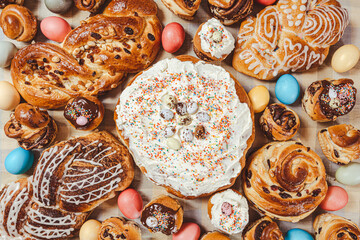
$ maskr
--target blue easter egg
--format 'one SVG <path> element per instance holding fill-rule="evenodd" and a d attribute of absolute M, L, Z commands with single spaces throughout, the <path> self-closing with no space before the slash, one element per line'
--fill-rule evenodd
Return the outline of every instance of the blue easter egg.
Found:
<path fill-rule="evenodd" d="M 300 87 L 298 81 L 293 76 L 289 74 L 284 74 L 286 75 L 281 76 L 278 80 L 275 87 L 275 94 L 277 98 L 281 103 L 289 105 L 289 104 L 293 104 L 298 98 L 300 94 Z"/>
<path fill-rule="evenodd" d="M 290 230 L 286 233 L 285 240 L 314 240 L 314 239 L 311 234 L 310 234 L 306 231 L 301 229 L 295 228 Z"/>
<path fill-rule="evenodd" d="M 34 156 L 32 152 L 19 147 L 10 152 L 5 159 L 5 168 L 9 173 L 14 174 L 22 174 L 26 172 L 32 167 L 34 160 Z"/>

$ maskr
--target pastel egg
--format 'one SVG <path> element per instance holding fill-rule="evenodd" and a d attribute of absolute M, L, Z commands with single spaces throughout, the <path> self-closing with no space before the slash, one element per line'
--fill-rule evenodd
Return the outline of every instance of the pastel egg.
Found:
<path fill-rule="evenodd" d="M 173 22 L 174 23 L 169 23 L 164 29 L 162 33 L 162 43 L 164 50 L 170 53 L 173 53 L 179 50 L 183 44 L 185 39 L 185 32 L 183 27 L 179 23 Z"/>
<path fill-rule="evenodd" d="M 348 71 L 354 67 L 357 63 L 358 62 L 360 57 L 360 53 L 359 48 L 352 44 L 348 44 L 343 46 L 338 49 L 337 49 L 332 58 L 331 64 L 333 69 L 337 72 L 342 73 Z"/>
<path fill-rule="evenodd" d="M 22 174 L 26 172 L 32 167 L 34 160 L 34 156 L 32 152 L 31 152 L 20 147 L 15 149 L 8 154 L 5 159 L 5 168 L 9 173 L 14 174 Z"/>
<path fill-rule="evenodd" d="M 54 16 L 44 18 L 41 22 L 40 27 L 43 34 L 49 39 L 58 42 L 62 42 L 70 31 L 71 31 L 71 27 L 67 21 L 62 18 Z"/>
<path fill-rule="evenodd" d="M 0 60 L 0 67 L 3 68 L 10 66 L 11 61 L 15 55 L 18 49 L 16 47 L 13 43 L 6 41 L 0 41 L 0 53 L 1 51 Z"/>
<path fill-rule="evenodd" d="M 179 150 L 181 148 L 181 144 L 180 141 L 175 138 L 168 138 L 166 142 L 167 146 L 171 149 L 175 150 Z"/>
<path fill-rule="evenodd" d="M 256 0 L 257 2 L 258 3 L 263 5 L 266 6 L 270 5 L 276 2 L 276 0 Z"/>
<path fill-rule="evenodd" d="M 200 236 L 200 232 L 201 232 L 200 228 L 197 224 L 193 223 L 184 223 L 180 229 L 177 233 L 173 234 L 173 240 L 198 240 Z"/>
<path fill-rule="evenodd" d="M 337 181 L 343 184 L 348 185 L 355 185 L 360 184 L 360 173 L 359 175 L 360 169 L 360 164 L 358 163 L 349 163 L 349 164 L 345 166 L 341 166 L 336 172 L 336 174 L 335 176 Z"/>
<path fill-rule="evenodd" d="M 6 111 L 13 110 L 20 102 L 20 96 L 18 92 L 14 86 L 10 83 L 6 81 L 0 81 L 0 109 L 3 110 L 8 110 Z"/>
<path fill-rule="evenodd" d="M 320 205 L 320 206 L 323 210 L 330 211 L 337 211 L 345 207 L 348 202 L 348 195 L 346 191 L 342 188 L 338 186 L 329 186 L 328 191 L 325 197 L 325 198 Z"/>
<path fill-rule="evenodd" d="M 285 240 L 314 240 L 314 239 L 311 234 L 310 234 L 306 231 L 301 229 L 295 228 L 288 231 L 285 236 Z"/>
<path fill-rule="evenodd" d="M 277 98 L 281 103 L 289 105 L 289 104 L 293 104 L 298 98 L 300 94 L 300 87 L 298 81 L 293 76 L 289 74 L 285 74 L 278 79 L 275 88 L 275 94 Z"/>
<path fill-rule="evenodd" d="M 45 4 L 46 6 L 51 12 L 56 13 L 64 13 L 69 10 L 72 5 L 73 1 L 74 0 L 45 0 Z"/>
<path fill-rule="evenodd" d="M 99 236 L 98 237 L 100 229 L 101 225 L 102 224 L 98 221 L 93 219 L 86 221 L 82 226 L 79 233 L 79 239 L 82 240 L 97 240 Z"/>
<path fill-rule="evenodd" d="M 255 113 L 257 113 L 261 112 L 265 109 L 268 104 L 270 99 L 270 95 L 268 90 L 265 86 L 259 85 L 250 90 L 250 91 L 248 94 L 249 97 L 253 108 Z"/>
<path fill-rule="evenodd" d="M 120 193 L 120 194 L 118 198 L 118 206 L 120 210 L 124 216 L 130 219 L 138 219 L 141 214 L 141 213 L 143 206 L 143 201 L 140 195 L 136 190 L 130 188 Z"/>

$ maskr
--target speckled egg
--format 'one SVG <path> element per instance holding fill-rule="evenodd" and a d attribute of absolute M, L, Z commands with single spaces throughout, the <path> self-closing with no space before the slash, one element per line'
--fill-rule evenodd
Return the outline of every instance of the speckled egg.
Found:
<path fill-rule="evenodd" d="M 311 234 L 310 234 L 306 231 L 301 229 L 295 228 L 288 231 L 285 236 L 285 240 L 314 240 L 314 239 Z"/>
<path fill-rule="evenodd" d="M 130 219 L 138 219 L 141 214 L 141 213 L 143 206 L 143 201 L 140 195 L 136 190 L 130 188 L 120 193 L 120 194 L 118 198 L 118 206 L 120 210 L 124 216 Z"/>
<path fill-rule="evenodd" d="M 79 233 L 79 239 L 82 240 L 97 240 L 98 238 L 99 233 L 101 225 L 102 224 L 98 221 L 93 219 L 86 221 L 82 226 Z"/>
<path fill-rule="evenodd" d="M 45 0 L 45 4 L 46 6 L 51 12 L 56 13 L 64 13 L 68 11 L 72 5 L 73 1 L 74 0 Z"/>
<path fill-rule="evenodd" d="M 342 73 L 351 70 L 358 62 L 360 57 L 360 53 L 359 48 L 352 44 L 348 44 L 343 46 L 336 50 L 332 58 L 331 64 L 333 69 L 337 72 Z"/>
<path fill-rule="evenodd" d="M 185 39 L 185 32 L 183 27 L 179 23 L 173 22 L 174 23 L 169 23 L 164 29 L 162 33 L 162 43 L 164 50 L 170 53 L 173 53 L 179 50 L 183 44 Z"/>
<path fill-rule="evenodd" d="M 354 163 L 349 163 L 349 164 L 345 166 L 341 166 L 336 172 L 336 180 L 343 184 L 348 185 L 356 185 L 360 184 L 360 164 L 358 163 L 356 163 L 352 162 Z"/>
<path fill-rule="evenodd" d="M 255 113 L 257 113 L 261 112 L 265 109 L 268 104 L 270 99 L 270 95 L 268 90 L 265 86 L 259 85 L 250 90 L 250 91 L 248 94 L 249 97 L 253 108 Z"/>
<path fill-rule="evenodd" d="M 8 110 L 6 111 L 13 110 L 20 102 L 20 96 L 18 92 L 14 86 L 10 83 L 6 81 L 0 81 L 0 109 L 3 110 Z"/>
<path fill-rule="evenodd" d="M 71 27 L 67 21 L 62 18 L 54 16 L 44 18 L 41 22 L 40 27 L 43 34 L 49 39 L 58 42 L 62 42 L 70 31 L 71 31 Z"/>
<path fill-rule="evenodd" d="M 184 223 L 181 228 L 177 233 L 173 234 L 173 240 L 198 240 L 200 236 L 200 232 L 201 232 L 200 228 L 197 224 L 193 223 Z"/>
<path fill-rule="evenodd" d="M 15 55 L 17 51 L 18 50 L 14 44 L 8 41 L 0 41 L 0 53 L 1 51 L 0 58 L 0 67 L 3 68 L 10 66 L 11 61 Z"/>
<path fill-rule="evenodd" d="M 275 88 L 275 94 L 277 98 L 281 103 L 289 105 L 289 104 L 293 104 L 298 98 L 300 94 L 300 86 L 297 80 L 293 76 L 289 74 L 285 74 L 278 79 Z"/>
<path fill-rule="evenodd" d="M 5 168 L 9 173 L 14 174 L 21 174 L 25 173 L 32 167 L 34 160 L 34 156 L 32 152 L 31 152 L 20 147 L 15 149 L 8 154 L 5 159 Z"/>
<path fill-rule="evenodd" d="M 348 201 L 348 195 L 346 191 L 342 188 L 338 186 L 329 186 L 327 193 L 325 198 L 320 205 L 320 206 L 323 210 L 330 211 L 337 211 L 343 208 L 347 205 Z"/>

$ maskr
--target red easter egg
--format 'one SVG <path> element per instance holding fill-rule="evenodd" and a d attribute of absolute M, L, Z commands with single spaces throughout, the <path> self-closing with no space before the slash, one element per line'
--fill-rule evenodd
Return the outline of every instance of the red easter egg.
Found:
<path fill-rule="evenodd" d="M 164 50 L 170 53 L 173 53 L 180 49 L 184 42 L 185 38 L 185 32 L 183 26 L 178 23 L 174 22 L 169 24 L 167 24 L 162 33 L 162 43 Z"/>
<path fill-rule="evenodd" d="M 329 186 L 327 194 L 326 194 L 325 198 L 320 205 L 320 206 L 323 210 L 330 211 L 337 211 L 345 207 L 348 202 L 348 195 L 346 191 L 342 188 L 337 186 Z"/>
<path fill-rule="evenodd" d="M 130 188 L 120 193 L 120 194 L 118 198 L 118 206 L 120 210 L 124 216 L 130 219 L 136 219 L 140 217 L 143 206 L 143 202 L 141 197 L 139 193 L 135 190 Z"/>
<path fill-rule="evenodd" d="M 258 3 L 266 6 L 270 5 L 276 2 L 276 0 L 256 0 Z"/>
<path fill-rule="evenodd" d="M 200 232 L 201 232 L 200 228 L 197 224 L 193 223 L 184 223 L 180 229 L 177 233 L 173 234 L 173 240 L 198 240 L 200 236 Z"/>
<path fill-rule="evenodd" d="M 54 16 L 50 16 L 52 17 L 47 17 L 42 20 L 40 26 L 42 33 L 49 39 L 58 42 L 62 42 L 70 31 L 72 30 L 70 25 L 67 21 L 62 18 Z"/>

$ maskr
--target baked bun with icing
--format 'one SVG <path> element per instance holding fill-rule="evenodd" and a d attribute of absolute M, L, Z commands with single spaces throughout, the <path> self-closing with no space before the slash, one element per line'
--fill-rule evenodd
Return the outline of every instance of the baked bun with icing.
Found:
<path fill-rule="evenodd" d="M 298 142 L 291 141 L 285 142 L 273 142 L 266 145 L 252 154 L 248 160 L 249 164 L 245 170 L 243 176 L 243 187 L 245 195 L 258 211 L 272 218 L 292 222 L 297 222 L 310 215 L 325 198 L 328 188 L 326 180 L 326 173 L 325 168 L 321 159 L 318 155 L 307 147 Z"/>
<path fill-rule="evenodd" d="M 235 40 L 231 33 L 217 20 L 217 19 L 213 18 L 200 25 L 194 37 L 193 42 L 193 46 L 195 54 L 201 59 L 205 61 L 220 61 L 225 59 L 233 50 L 235 46 Z"/>
<path fill-rule="evenodd" d="M 356 129 L 352 125 L 342 124 L 340 125 L 330 126 L 330 127 L 320 130 L 318 134 L 319 143 L 324 154 L 329 160 L 340 165 L 347 164 L 356 159 L 360 158 L 360 130 Z"/>
<path fill-rule="evenodd" d="M 354 86 L 353 80 L 343 78 L 345 79 L 331 80 L 321 80 L 313 82 L 306 90 L 303 97 L 302 102 L 302 106 L 306 113 L 310 116 L 312 120 L 322 122 L 335 121 L 339 117 L 343 115 L 348 114 L 353 108 L 355 106 L 357 89 Z"/>
<path fill-rule="evenodd" d="M 188 20 L 192 20 L 195 14 L 199 8 L 200 6 L 201 0 L 161 0 L 166 7 L 172 12 L 178 16 L 184 19 Z"/>
<path fill-rule="evenodd" d="M 318 215 L 315 219 L 313 226 L 314 227 L 316 240 L 324 240 L 322 239 L 331 240 L 353 240 L 360 239 L 360 229 L 356 224 L 349 220 L 331 213 L 323 213 L 325 214 Z"/>
<path fill-rule="evenodd" d="M 97 12 L 102 5 L 103 4 L 104 4 L 106 0 L 74 0 L 75 5 L 78 9 L 91 12 Z"/>
<path fill-rule="evenodd" d="M 5 135 L 8 137 L 13 138 L 17 140 L 20 146 L 26 150 L 36 149 L 40 149 L 52 143 L 55 138 L 57 134 L 58 129 L 55 120 L 45 111 L 26 103 L 22 103 L 15 108 L 15 112 L 11 114 L 10 119 L 4 126 Z"/>
<path fill-rule="evenodd" d="M 208 0 L 208 5 L 211 13 L 214 17 L 218 19 L 225 25 L 231 25 L 246 17 L 252 12 L 253 6 L 253 0 Z"/>
<path fill-rule="evenodd" d="M 124 218 L 120 217 L 112 217 L 103 221 L 100 228 L 98 240 L 115 240 L 119 239 L 137 240 L 141 240 L 141 231 L 140 227 L 136 223 L 132 221 L 128 221 Z"/>
<path fill-rule="evenodd" d="M 257 14 L 256 18 L 252 16 L 243 21 L 240 27 L 234 56 L 233 57 L 233 66 L 237 71 L 261 80 L 272 80 L 283 74 L 298 71 L 304 71 L 322 64 L 328 55 L 330 46 L 336 44 L 344 34 L 345 29 L 349 23 L 348 11 L 341 7 L 340 3 L 335 0 L 301 0 L 297 1 L 279 0 L 276 5 L 272 5 L 267 7 Z"/>
<path fill-rule="evenodd" d="M 7 5 L 12 4 L 23 5 L 24 1 L 25 0 L 1 0 L 0 3 L 0 8 L 5 8 Z"/>
<path fill-rule="evenodd" d="M 157 184 L 165 187 L 167 191 L 179 197 L 190 199 L 211 195 L 215 191 L 226 189 L 233 185 L 245 164 L 245 156 L 254 139 L 253 111 L 248 97 L 245 91 L 237 81 L 223 68 L 200 61 L 196 58 L 189 56 L 179 56 L 178 58 L 166 59 L 157 63 L 152 67 L 134 77 L 129 83 L 121 95 L 117 106 L 114 112 L 114 116 L 119 136 L 122 142 L 127 146 L 134 157 L 135 162 L 146 176 Z"/>
<path fill-rule="evenodd" d="M 260 219 L 259 219 L 247 227 L 246 228 L 242 235 L 243 235 L 243 240 L 284 240 L 284 239 L 283 235 L 276 222 L 275 222 L 270 218 L 266 216 L 265 216 Z"/>
<path fill-rule="evenodd" d="M 66 105 L 69 100 L 78 96 L 93 96 L 98 95 L 117 87 L 123 80 L 126 73 L 141 71 L 150 65 L 155 58 L 160 48 L 161 24 L 157 16 L 157 5 L 151 0 L 112 0 L 102 13 L 84 20 L 81 25 L 70 32 L 65 39 L 61 47 L 48 43 L 36 43 L 19 50 L 12 61 L 11 72 L 14 85 L 24 99 L 33 105 L 45 108 L 58 108 Z"/>
<path fill-rule="evenodd" d="M 230 240 L 230 238 L 220 233 L 215 231 L 216 232 L 212 232 L 206 233 L 205 236 L 204 234 L 200 240 Z"/>

